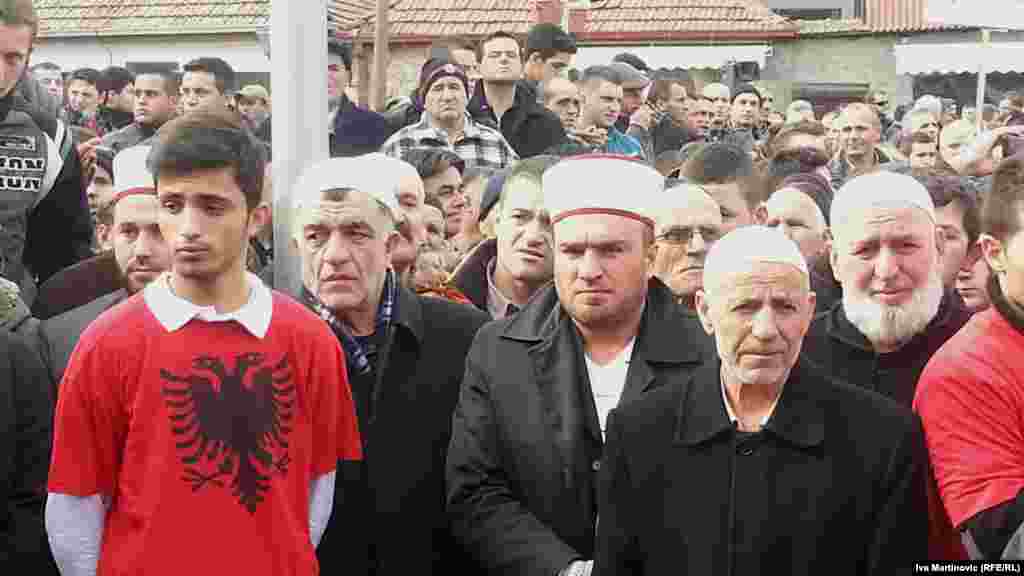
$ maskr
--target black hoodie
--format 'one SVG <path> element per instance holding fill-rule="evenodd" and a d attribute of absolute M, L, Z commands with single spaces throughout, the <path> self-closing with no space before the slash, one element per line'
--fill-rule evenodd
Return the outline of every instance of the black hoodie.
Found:
<path fill-rule="evenodd" d="M 84 188 L 81 164 L 67 127 L 34 104 L 24 99 L 16 89 L 0 100 L 0 157 L 44 163 L 43 168 L 38 171 L 27 165 L 13 177 L 41 178 L 40 188 L 33 190 L 33 186 L 19 188 L 37 195 L 29 204 L 0 200 L 0 229 L 25 228 L 24 235 L 19 241 L 23 246 L 12 250 L 0 246 L 7 260 L 2 275 L 21 285 L 24 290 L 32 290 L 31 284 L 38 284 L 58 271 L 91 255 L 93 229 Z M 4 180 L 4 185 L 13 184 L 18 182 Z"/>

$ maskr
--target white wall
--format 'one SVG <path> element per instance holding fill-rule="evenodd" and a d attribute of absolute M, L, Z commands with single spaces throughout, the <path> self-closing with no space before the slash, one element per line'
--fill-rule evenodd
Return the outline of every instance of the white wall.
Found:
<path fill-rule="evenodd" d="M 74 38 L 43 38 L 38 40 L 32 58 L 32 63 L 51 61 L 60 65 L 65 71 L 83 67 L 101 69 L 108 66 L 123 66 L 129 62 L 177 62 L 180 66 L 195 58 L 213 56 L 223 58 L 238 72 L 270 72 L 270 63 L 256 39 L 256 34 L 237 34 L 170 36 L 141 36 Z"/>

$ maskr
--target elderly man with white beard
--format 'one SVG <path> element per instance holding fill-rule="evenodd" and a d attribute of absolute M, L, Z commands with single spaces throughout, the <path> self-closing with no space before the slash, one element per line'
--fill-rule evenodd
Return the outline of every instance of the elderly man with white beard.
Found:
<path fill-rule="evenodd" d="M 812 574 L 875 576 L 910 573 L 912 563 L 927 557 L 926 456 L 920 423 L 910 409 L 862 388 L 835 381 L 799 357 L 815 306 L 807 265 L 794 242 L 775 230 L 753 225 L 728 233 L 709 250 L 697 306 L 703 328 L 717 341 L 717 357 L 686 379 L 677 380 L 612 410 L 607 423 L 607 445 L 602 470 L 595 575 L 634 576 L 677 574 L 807 575 Z"/>
<path fill-rule="evenodd" d="M 911 177 L 887 172 L 879 172 L 854 178 L 839 190 L 831 207 L 832 236 L 831 264 L 837 280 L 843 287 L 843 299 L 814 320 L 805 343 L 804 356 L 837 379 L 876 391 L 910 407 L 921 371 L 934 353 L 968 321 L 970 315 L 951 292 L 943 289 L 941 258 L 944 248 L 936 223 L 935 206 L 926 188 Z"/>

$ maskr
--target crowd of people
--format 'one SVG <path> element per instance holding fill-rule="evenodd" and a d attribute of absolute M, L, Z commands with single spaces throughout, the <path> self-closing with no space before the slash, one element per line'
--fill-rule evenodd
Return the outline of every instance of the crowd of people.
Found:
<path fill-rule="evenodd" d="M 880 89 L 830 112 L 799 100 L 776 112 L 772 93 L 755 85 L 701 84 L 679 70 L 652 70 L 633 53 L 577 71 L 575 38 L 553 24 L 537 24 L 524 39 L 499 31 L 477 42 L 432 46 L 415 91 L 374 113 L 348 98 L 353 59 L 348 45 L 328 40 L 330 159 L 310 163 L 290 192 L 289 261 L 298 262 L 302 288 L 291 294 L 273 288 L 271 92 L 263 85 L 238 86 L 232 66 L 216 56 L 190 61 L 181 72 L 74 69 L 30 61 L 38 23 L 31 0 L 0 0 L 0 430 L 0 564 L 30 573 L 70 576 L 182 573 L 608 575 L 663 574 L 903 574 L 925 561 L 1024 559 L 1024 371 L 1024 340 L 1024 92 L 969 110 L 928 94 L 897 108 Z"/>

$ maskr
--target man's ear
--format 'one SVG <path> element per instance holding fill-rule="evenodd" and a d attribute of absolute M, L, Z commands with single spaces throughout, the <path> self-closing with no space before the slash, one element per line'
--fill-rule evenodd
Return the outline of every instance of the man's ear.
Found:
<path fill-rule="evenodd" d="M 761 203 L 755 208 L 754 213 L 754 220 L 755 224 L 760 225 L 764 225 L 768 220 L 768 214 L 767 209 L 765 203 Z"/>
<path fill-rule="evenodd" d="M 271 214 L 269 204 L 261 202 L 249 215 L 247 227 L 247 237 L 251 238 L 257 235 L 269 224 Z"/>
<path fill-rule="evenodd" d="M 982 255 L 993 273 L 998 274 L 1006 272 L 1007 265 L 1006 261 L 1005 252 L 1002 242 L 988 234 L 982 234 L 978 242 L 980 246 Z"/>
<path fill-rule="evenodd" d="M 697 291 L 695 298 L 695 307 L 701 324 L 705 331 L 709 335 L 713 335 L 714 333 L 713 325 L 710 318 L 710 304 L 707 295 L 703 289 Z"/>

